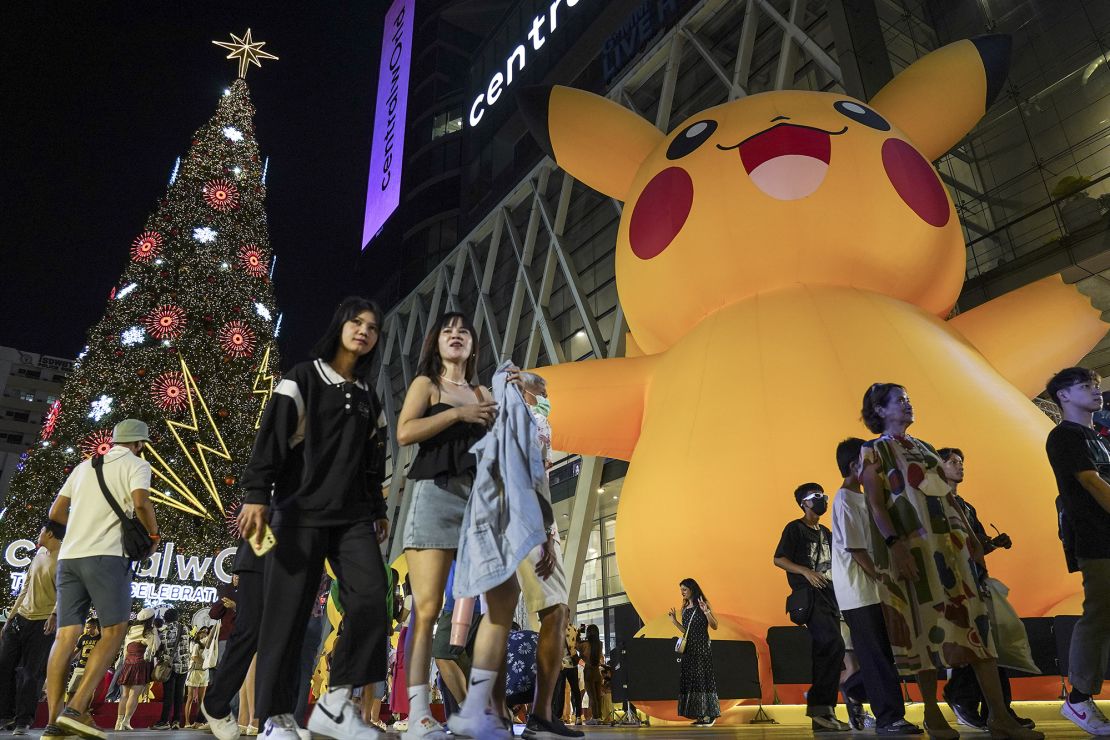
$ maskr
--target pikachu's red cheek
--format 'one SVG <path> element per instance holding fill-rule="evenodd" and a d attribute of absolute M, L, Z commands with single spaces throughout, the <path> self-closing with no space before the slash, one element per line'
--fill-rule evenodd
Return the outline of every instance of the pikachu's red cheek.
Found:
<path fill-rule="evenodd" d="M 943 188 L 933 167 L 918 151 L 905 141 L 892 138 L 885 141 L 882 146 L 882 160 L 888 178 L 903 201 L 925 222 L 937 228 L 947 224 L 952 213 Z"/>
<path fill-rule="evenodd" d="M 653 177 L 641 193 L 635 204 L 629 226 L 629 240 L 633 253 L 641 259 L 648 260 L 660 255 L 671 243 L 681 230 L 690 213 L 693 199 L 693 181 L 686 171 L 676 166 L 662 171 Z"/>

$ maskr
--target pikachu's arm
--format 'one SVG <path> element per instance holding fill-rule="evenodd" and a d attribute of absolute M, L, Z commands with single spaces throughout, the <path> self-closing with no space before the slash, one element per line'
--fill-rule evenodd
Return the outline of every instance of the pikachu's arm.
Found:
<path fill-rule="evenodd" d="M 545 379 L 551 404 L 552 447 L 560 451 L 630 460 L 640 433 L 646 394 L 658 356 L 643 357 L 608 359 L 566 363 L 537 369 L 533 371 Z"/>
<path fill-rule="evenodd" d="M 1060 369 L 1074 365 L 1106 335 L 1109 325 L 1101 320 L 1099 311 L 1075 286 L 1065 284 L 1059 275 L 1054 275 L 1012 291 L 951 319 L 948 324 L 954 328 L 990 362 L 995 369 L 1026 395 L 1031 398 L 1042 392 L 1048 379 Z"/>

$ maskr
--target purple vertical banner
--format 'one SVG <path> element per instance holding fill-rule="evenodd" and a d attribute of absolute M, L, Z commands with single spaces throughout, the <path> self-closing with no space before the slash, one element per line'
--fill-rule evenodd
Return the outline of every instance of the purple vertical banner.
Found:
<path fill-rule="evenodd" d="M 411 54 L 414 7 L 415 0 L 394 0 L 385 17 L 372 140 L 369 178 L 362 241 L 363 250 L 378 232 L 399 203 Z"/>

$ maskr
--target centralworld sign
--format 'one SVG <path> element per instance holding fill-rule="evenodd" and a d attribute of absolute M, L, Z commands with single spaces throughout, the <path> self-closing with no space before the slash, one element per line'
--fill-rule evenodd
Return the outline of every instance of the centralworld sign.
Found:
<path fill-rule="evenodd" d="M 399 204 L 409 82 L 414 9 L 415 0 L 394 0 L 385 17 L 371 148 L 371 157 L 362 241 L 364 250 Z"/>

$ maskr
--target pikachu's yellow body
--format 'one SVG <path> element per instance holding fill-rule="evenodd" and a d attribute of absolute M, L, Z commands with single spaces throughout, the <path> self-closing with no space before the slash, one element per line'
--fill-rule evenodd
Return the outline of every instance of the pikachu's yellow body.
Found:
<path fill-rule="evenodd" d="M 967 453 L 967 480 L 962 490 L 984 518 L 1012 534 L 1014 549 L 991 556 L 991 572 L 1013 586 L 1012 600 L 1024 615 L 1045 614 L 1081 589 L 1077 580 L 1067 577 L 1056 533 L 1055 484 L 1043 450 L 1050 421 L 1030 402 L 1053 371 L 1075 362 L 1107 333 L 1096 309 L 1057 277 L 1045 279 L 947 321 L 963 283 L 965 250 L 957 215 L 931 163 L 973 128 L 1002 84 L 1010 50 L 1005 37 L 986 37 L 942 47 L 902 72 L 867 105 L 844 95 L 797 91 L 763 93 L 701 111 L 665 135 L 630 112 L 600 97 L 560 86 L 533 94 L 526 112 L 533 129 L 571 176 L 625 203 L 616 250 L 617 287 L 630 329 L 629 357 L 544 367 L 552 402 L 555 448 L 631 460 L 617 517 L 618 567 L 630 599 L 646 619 L 672 606 L 680 578 L 696 577 L 721 613 L 737 615 L 755 628 L 784 621 L 785 577 L 770 561 L 784 524 L 800 514 L 791 494 L 799 483 L 814 480 L 834 492 L 840 482 L 833 451 L 841 438 L 869 435 L 859 420 L 862 395 L 873 381 L 905 384 L 920 419 L 910 433 L 939 446 L 958 446 Z"/>

